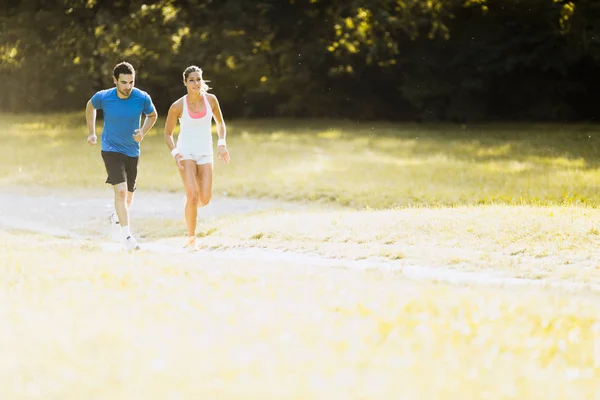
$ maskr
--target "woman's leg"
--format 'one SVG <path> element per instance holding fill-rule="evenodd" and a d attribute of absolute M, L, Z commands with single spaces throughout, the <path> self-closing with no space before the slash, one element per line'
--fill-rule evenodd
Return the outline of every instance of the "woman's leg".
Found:
<path fill-rule="evenodd" d="M 198 165 L 197 166 L 196 182 L 199 196 L 198 199 L 197 207 L 203 207 L 207 205 L 210 201 L 212 196 L 212 186 L 213 166 L 212 162 L 204 164 Z"/>
<path fill-rule="evenodd" d="M 182 160 L 183 170 L 179 170 L 186 193 L 185 213 L 184 211 L 186 225 L 188 233 L 188 236 L 195 237 L 196 228 L 197 210 L 199 199 L 199 195 L 197 183 L 197 176 L 196 162 L 193 160 Z"/>

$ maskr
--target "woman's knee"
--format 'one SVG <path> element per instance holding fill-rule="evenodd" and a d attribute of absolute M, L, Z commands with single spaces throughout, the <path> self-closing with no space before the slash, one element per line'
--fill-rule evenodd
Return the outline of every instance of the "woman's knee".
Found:
<path fill-rule="evenodd" d="M 198 206 L 200 199 L 197 191 L 187 191 L 186 194 L 186 196 L 188 204 L 193 204 L 194 206 Z"/>
<path fill-rule="evenodd" d="M 199 200 L 197 204 L 198 207 L 203 207 L 209 204 L 211 197 L 210 195 L 205 195 L 207 196 L 203 196 L 199 197 Z"/>

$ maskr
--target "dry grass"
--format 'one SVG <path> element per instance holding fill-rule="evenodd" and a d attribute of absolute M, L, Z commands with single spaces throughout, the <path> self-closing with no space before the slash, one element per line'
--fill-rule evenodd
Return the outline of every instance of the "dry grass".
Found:
<path fill-rule="evenodd" d="M 396 274 L 379 271 L 365 272 L 314 268 L 306 265 L 222 260 L 216 255 L 198 259 L 191 255 L 105 253 L 85 244 L 32 236 L 0 233 L 0 337 L 4 345 L 0 362 L 0 397 L 8 399 L 33 398 L 56 399 L 128 399 L 241 398 L 332 399 L 397 398 L 428 399 L 451 398 L 502 399 L 506 398 L 591 399 L 600 392 L 600 303 L 596 296 L 583 293 L 576 295 L 552 291 L 501 289 L 408 282 Z"/>
<path fill-rule="evenodd" d="M 548 207 L 518 206 L 498 206 L 442 208 L 410 208 L 376 211 L 355 211 L 345 210 L 310 212 L 299 211 L 265 212 L 248 215 L 223 217 L 201 221 L 199 235 L 204 246 L 210 248 L 257 247 L 318 254 L 326 256 L 350 259 L 381 258 L 395 261 L 399 265 L 415 265 L 449 267 L 465 271 L 496 271 L 508 276 L 539 279 L 575 281 L 590 284 L 600 284 L 599 236 L 600 209 L 571 205 Z M 144 239 L 182 237 L 184 225 L 181 220 L 142 219 L 137 222 Z"/>

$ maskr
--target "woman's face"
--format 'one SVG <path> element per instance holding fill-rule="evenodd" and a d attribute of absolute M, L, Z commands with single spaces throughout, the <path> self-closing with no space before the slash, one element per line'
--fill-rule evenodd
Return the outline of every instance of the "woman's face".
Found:
<path fill-rule="evenodd" d="M 185 84 L 189 92 L 195 92 L 199 93 L 202 86 L 202 78 L 200 73 L 198 72 L 191 72 L 188 76 L 186 80 Z"/>

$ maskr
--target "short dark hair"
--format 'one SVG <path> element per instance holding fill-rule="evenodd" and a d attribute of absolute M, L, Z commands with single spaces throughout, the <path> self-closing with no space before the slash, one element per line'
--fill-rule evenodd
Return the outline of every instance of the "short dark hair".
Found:
<path fill-rule="evenodd" d="M 129 63 L 124 61 L 119 63 L 114 67 L 113 72 L 113 76 L 117 79 L 118 79 L 120 74 L 126 74 L 124 75 L 130 74 L 135 75 L 135 70 L 133 66 Z"/>

